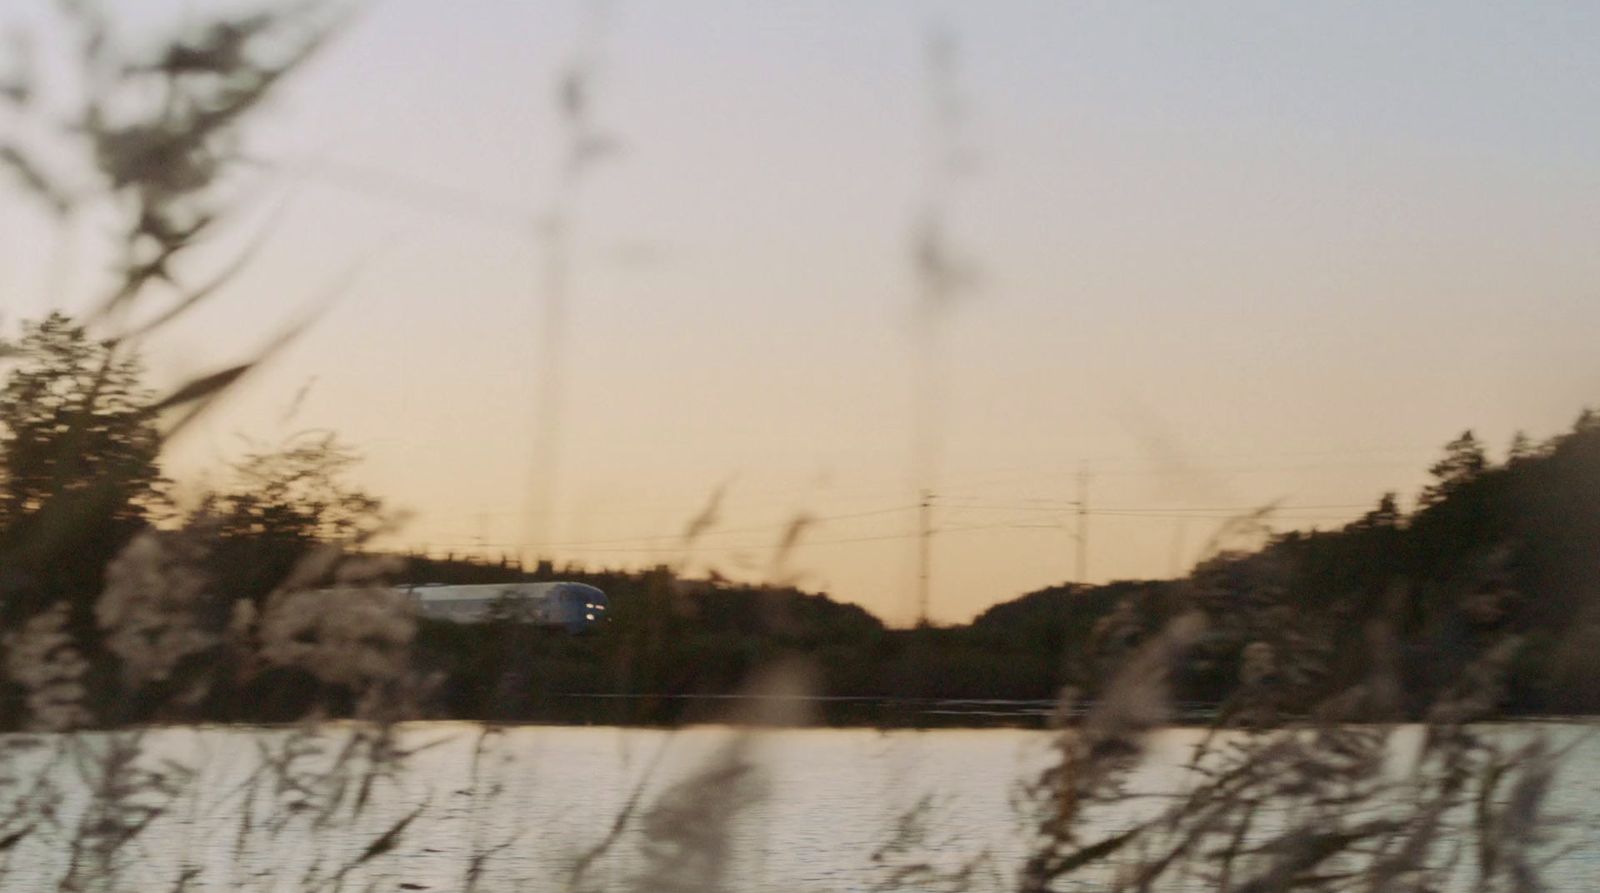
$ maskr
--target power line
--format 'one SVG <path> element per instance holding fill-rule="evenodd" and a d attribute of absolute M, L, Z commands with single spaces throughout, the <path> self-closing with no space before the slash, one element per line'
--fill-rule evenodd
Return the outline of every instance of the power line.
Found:
<path fill-rule="evenodd" d="M 740 528 L 714 529 L 698 535 L 696 540 L 707 537 L 751 533 L 788 531 L 795 523 L 818 524 L 904 512 L 917 507 L 913 504 L 875 510 L 817 517 L 798 514 L 788 522 Z M 646 535 L 608 540 L 590 540 L 577 542 L 536 544 L 536 547 L 559 547 L 577 545 L 622 543 L 646 540 L 658 540 L 676 536 L 681 537 L 681 533 Z"/>
<path fill-rule="evenodd" d="M 1265 465 L 1197 466 L 1193 465 L 1171 468 L 1097 468 L 1095 474 L 1099 476 L 1163 478 L 1190 477 L 1198 475 L 1224 475 L 1273 474 L 1338 469 L 1365 468 L 1415 468 L 1416 462 L 1397 460 L 1373 461 L 1327 462 L 1277 466 Z M 983 481 L 984 486 L 1001 486 L 1045 479 L 1058 480 L 1076 473 L 1067 471 L 1033 471 Z"/>
<path fill-rule="evenodd" d="M 824 516 L 812 516 L 798 514 L 788 522 L 739 528 L 714 529 L 698 535 L 695 541 L 708 537 L 755 533 L 788 531 L 796 522 L 811 525 L 905 512 L 917 508 L 917 505 L 903 505 L 873 510 Z M 671 533 L 649 534 L 604 539 L 537 543 L 497 543 L 492 545 L 503 547 L 530 548 L 576 548 L 594 545 L 612 545 L 632 543 L 644 543 L 682 537 L 681 531 Z M 679 546 L 666 549 L 670 551 L 680 551 L 685 547 Z"/>
<path fill-rule="evenodd" d="M 1117 513 L 1097 513 L 1098 517 L 1125 520 L 1203 520 L 1232 521 L 1248 517 L 1244 514 L 1215 514 L 1211 515 L 1189 514 Z M 1290 522 L 1313 523 L 1347 523 L 1354 520 L 1348 516 L 1287 516 L 1275 519 L 1269 516 L 1261 520 L 1268 522 L 1275 520 Z"/>
<path fill-rule="evenodd" d="M 777 496 L 803 493 L 824 502 L 852 503 L 866 501 L 903 491 L 903 486 L 873 485 L 842 487 L 821 485 L 767 488 L 741 492 L 743 496 Z M 940 492 L 937 502 L 941 508 L 974 507 L 973 503 L 995 503 L 993 507 L 1026 510 L 1076 509 L 1076 500 L 1064 497 L 1017 497 L 977 492 L 961 493 Z M 1073 472 L 1036 470 L 1018 475 L 1003 471 L 945 475 L 946 482 L 955 481 L 971 486 L 983 486 L 1062 477 Z M 589 514 L 667 513 L 676 511 L 693 512 L 704 499 L 698 497 L 694 499 L 642 502 L 620 507 L 608 502 L 608 508 L 599 511 L 589 510 Z M 1168 477 L 1186 474 L 1230 471 L 1229 467 L 1188 466 L 1182 469 L 1105 469 L 1097 461 L 1095 475 Z M 1290 466 L 1233 466 L 1232 470 L 1263 473 L 1355 467 L 1413 466 L 1408 462 L 1385 462 L 1378 463 L 1318 463 Z M 1195 507 L 1177 506 L 1149 508 L 1164 511 L 1253 511 L 1261 505 Z M 1408 449 L 1397 447 L 1282 454 L 1287 455 L 1354 455 Z M 506 508 L 487 511 L 494 516 L 521 515 L 521 509 Z M 1317 508 L 1339 509 L 1367 507 L 1370 503 L 1356 504 L 1331 504 Z M 480 511 L 456 513 L 461 517 L 476 518 Z M 1132 461 L 1127 456 L 1103 461 Z M 1125 510 L 1138 511 L 1145 507 L 1129 506 Z M 1287 508 L 1310 508 L 1306 506 L 1283 506 Z M 1004 479 L 994 480 L 997 473 Z"/>
<path fill-rule="evenodd" d="M 284 162 L 257 157 L 248 159 L 261 168 L 284 169 L 326 186 L 384 201 L 405 205 L 415 210 L 497 228 L 526 232 L 535 224 L 539 215 L 528 208 L 488 198 L 480 194 L 416 176 L 364 164 L 337 159 L 317 158 L 296 162 Z"/>
<path fill-rule="evenodd" d="M 926 502 L 869 511 L 814 517 L 799 515 L 789 522 L 707 531 L 692 543 L 679 546 L 658 546 L 659 541 L 683 535 L 673 533 L 533 544 L 542 549 L 570 549 L 576 551 L 643 552 L 684 552 L 706 538 L 786 531 L 799 522 L 815 525 L 932 508 L 939 500 L 930 493 Z M 1194 509 L 1149 506 L 1145 507 L 1111 507 L 1074 512 L 1081 521 L 1087 517 L 1134 520 L 1233 520 L 1249 512 L 1258 511 L 1262 506 L 1220 506 Z M 837 543 L 868 543 L 882 539 L 906 539 L 972 530 L 1066 530 L 1064 523 L 1018 523 L 1020 519 L 1007 519 L 994 522 L 938 528 L 920 523 L 916 532 L 861 536 L 839 539 L 803 539 L 796 546 L 821 546 Z M 1349 522 L 1347 515 L 1282 515 L 1286 511 L 1325 511 L 1329 509 L 1366 509 L 1367 503 L 1332 503 L 1301 506 L 1278 506 L 1265 519 L 1289 522 Z M 485 537 L 462 543 L 434 543 L 435 547 L 494 547 L 501 549 L 526 549 L 527 543 L 486 543 Z M 709 544 L 718 549 L 744 549 L 761 546 L 753 543 Z M 1038 511 L 1038 506 L 991 506 L 983 509 L 1015 509 L 1019 511 Z M 603 546 L 619 546 L 614 549 L 596 549 Z"/>
<path fill-rule="evenodd" d="M 931 538 L 933 533 L 932 522 L 932 511 L 934 495 L 930 489 L 923 489 L 918 507 L 919 565 L 918 596 L 918 625 L 927 626 L 930 600 Z"/>
<path fill-rule="evenodd" d="M 1075 534 L 1077 581 L 1081 584 L 1087 584 L 1087 554 L 1089 530 L 1088 517 L 1089 519 L 1088 492 L 1090 476 L 1086 466 L 1082 466 L 1078 472 L 1077 527 Z"/>
<path fill-rule="evenodd" d="M 814 546 L 911 539 L 942 534 L 1013 529 L 1070 530 L 1067 524 L 1018 523 L 1015 519 L 988 523 L 930 528 L 925 532 L 919 528 L 916 532 L 869 535 L 826 539 L 801 539 L 795 547 Z M 647 540 L 657 540 L 663 537 L 640 537 L 631 539 L 590 541 L 559 544 L 561 548 L 578 552 L 619 553 L 657 553 L 680 554 L 686 551 L 686 546 L 656 546 L 647 544 Z M 1159 514 L 1143 513 L 1125 514 L 1114 511 L 1090 510 L 1087 516 L 1135 520 L 1234 520 L 1242 515 L 1236 514 L 1201 515 L 1191 514 Z M 512 543 L 451 542 L 427 544 L 426 548 L 485 548 L 506 549 L 525 548 L 528 544 Z M 1351 521 L 1348 517 L 1294 517 L 1282 519 L 1290 521 L 1341 523 Z M 759 548 L 761 543 L 716 544 L 718 550 Z M 860 513 L 854 517 L 920 508 L 920 504 L 874 513 Z M 748 528 L 742 531 L 721 531 L 727 533 L 787 528 Z M 619 543 L 642 543 L 634 546 L 616 545 Z M 544 544 L 553 548 L 558 544 Z"/>
<path fill-rule="evenodd" d="M 1259 511 L 1263 504 L 1248 505 L 1192 507 L 1188 506 L 1117 506 L 1092 509 L 1090 514 L 1119 513 L 1135 514 L 1148 512 L 1165 514 L 1176 513 L 1247 513 Z M 1061 512 L 1076 510 L 1080 504 L 1077 500 L 1061 502 L 1055 505 L 1006 504 L 1000 503 L 983 505 L 969 504 L 945 505 L 941 502 L 942 507 L 959 510 L 991 510 Z M 1358 503 L 1330 504 L 1286 504 L 1273 507 L 1273 513 L 1292 510 L 1325 510 L 1370 508 L 1376 503 Z"/>
<path fill-rule="evenodd" d="M 865 542 L 912 539 L 923 535 L 919 531 L 914 533 L 903 533 L 816 540 L 801 540 L 796 543 L 796 548 L 808 546 L 844 544 Z M 680 554 L 686 551 L 681 547 L 593 547 L 576 546 L 569 547 L 572 551 L 614 553 L 655 553 Z M 489 548 L 504 549 L 519 548 L 523 544 L 509 543 L 457 543 L 430 543 L 426 548 Z M 990 530 L 1013 526 L 1009 524 L 986 524 L 929 530 L 931 535 L 982 530 Z M 720 547 L 726 549 L 749 548 L 751 544 L 740 544 Z"/>
<path fill-rule="evenodd" d="M 682 554 L 689 549 L 683 546 L 657 546 L 645 544 L 630 546 L 607 545 L 613 543 L 639 542 L 660 537 L 642 537 L 632 540 L 590 541 L 586 543 L 561 544 L 560 549 L 582 553 L 628 554 Z M 1006 521 L 1000 522 L 928 529 L 927 536 L 955 533 L 1004 530 L 1058 530 L 1071 529 L 1065 524 L 1031 524 Z M 803 539 L 796 543 L 796 548 L 887 541 L 899 541 L 923 537 L 921 529 L 915 532 L 871 535 L 825 539 Z M 1087 515 L 1124 520 L 1164 521 L 1169 520 L 1234 520 L 1241 515 L 1149 514 L 1145 513 L 1131 514 L 1091 510 Z M 422 549 L 492 549 L 509 550 L 526 548 L 526 544 L 503 542 L 447 542 L 421 545 Z M 1350 517 L 1294 517 L 1281 520 L 1304 522 L 1349 523 Z M 715 550 L 725 551 L 763 547 L 760 543 L 715 544 Z M 904 511 L 919 506 L 907 506 L 897 510 Z"/>

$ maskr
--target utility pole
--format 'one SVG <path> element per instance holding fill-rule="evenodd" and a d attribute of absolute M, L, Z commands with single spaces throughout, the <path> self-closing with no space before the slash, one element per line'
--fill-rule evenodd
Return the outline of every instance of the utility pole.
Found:
<path fill-rule="evenodd" d="M 1077 528 L 1075 536 L 1076 546 L 1076 576 L 1078 584 L 1087 584 L 1088 512 L 1088 492 L 1090 476 L 1085 466 L 1081 466 L 1077 478 L 1078 487 L 1077 510 Z"/>
<path fill-rule="evenodd" d="M 921 498 L 919 504 L 919 574 L 918 583 L 918 626 L 927 626 L 929 622 L 931 554 L 932 516 L 932 503 L 934 496 L 931 489 L 925 488 L 921 492 Z"/>

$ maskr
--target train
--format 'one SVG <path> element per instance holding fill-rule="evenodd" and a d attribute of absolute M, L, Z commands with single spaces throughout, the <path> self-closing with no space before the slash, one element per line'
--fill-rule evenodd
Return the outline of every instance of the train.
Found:
<path fill-rule="evenodd" d="M 576 634 L 596 631 L 605 622 L 608 601 L 604 591 L 591 585 L 573 582 L 538 582 L 465 585 L 437 584 L 419 584 L 401 587 L 421 617 L 464 623 L 477 623 L 495 619 L 507 619 L 560 629 Z"/>

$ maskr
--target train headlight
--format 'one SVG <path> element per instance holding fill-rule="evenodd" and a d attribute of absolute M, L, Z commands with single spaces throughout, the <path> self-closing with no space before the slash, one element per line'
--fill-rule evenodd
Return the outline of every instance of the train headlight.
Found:
<path fill-rule="evenodd" d="M 594 614 L 590 613 L 589 613 L 585 615 L 587 620 L 594 620 L 595 618 Z"/>

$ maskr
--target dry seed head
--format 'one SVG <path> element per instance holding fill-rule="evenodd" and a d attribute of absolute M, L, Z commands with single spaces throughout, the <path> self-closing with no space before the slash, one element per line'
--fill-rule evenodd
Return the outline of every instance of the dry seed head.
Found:
<path fill-rule="evenodd" d="M 27 620 L 20 630 L 5 637 L 5 667 L 7 676 L 27 691 L 28 727 L 41 731 L 65 731 L 85 725 L 91 718 L 85 705 L 86 690 L 82 680 L 90 666 L 75 646 L 66 630 L 69 608 L 63 601 Z"/>
<path fill-rule="evenodd" d="M 322 591 L 281 592 L 272 597 L 260 621 L 261 656 L 270 663 L 302 669 L 325 682 L 361 688 L 402 678 L 408 668 L 408 651 L 417 623 L 403 594 L 387 588 L 369 587 Z"/>
<path fill-rule="evenodd" d="M 1152 641 L 1142 646 L 1124 665 L 1085 719 L 1083 733 L 1091 751 L 1106 747 L 1118 749 L 1124 746 L 1136 747 L 1137 738 L 1166 722 L 1168 715 L 1168 676 L 1171 667 L 1179 657 L 1200 635 L 1204 628 L 1203 618 L 1196 612 L 1176 618 Z"/>
<path fill-rule="evenodd" d="M 1264 682 L 1275 673 L 1277 663 L 1275 650 L 1271 644 L 1263 641 L 1256 641 L 1245 646 L 1241 653 L 1240 682 L 1246 685 L 1256 685 Z"/>
<path fill-rule="evenodd" d="M 136 536 L 106 568 L 106 586 L 95 608 L 97 623 L 105 633 L 107 647 L 121 659 L 125 682 L 132 688 L 167 679 L 178 663 L 219 643 L 221 637 L 204 623 L 202 613 L 211 599 L 210 580 L 201 568 L 208 549 L 190 533 L 151 530 Z"/>

